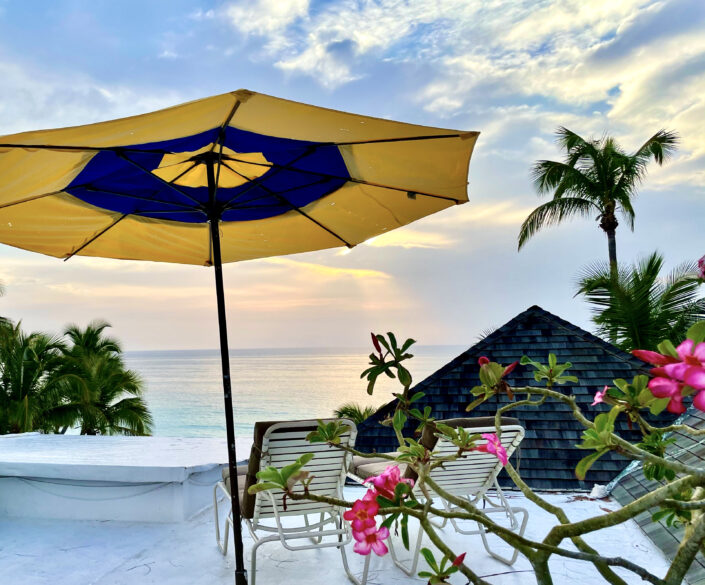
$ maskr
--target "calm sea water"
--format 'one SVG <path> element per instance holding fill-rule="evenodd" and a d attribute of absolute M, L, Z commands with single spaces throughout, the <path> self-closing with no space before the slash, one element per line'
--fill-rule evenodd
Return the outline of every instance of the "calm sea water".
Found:
<path fill-rule="evenodd" d="M 400 389 L 397 380 L 381 379 L 372 398 L 366 394 L 366 381 L 360 379 L 360 374 L 367 366 L 369 351 L 361 349 L 318 349 L 231 350 L 231 357 L 236 433 L 241 437 L 251 437 L 254 423 L 259 420 L 282 420 L 331 416 L 334 409 L 346 402 L 352 401 L 365 405 L 379 406 L 392 399 L 391 392 Z M 216 350 L 194 351 L 161 351 L 127 352 L 125 356 L 128 367 L 139 372 L 146 384 L 146 399 L 154 418 L 154 436 L 225 437 L 220 353 Z M 416 384 L 462 352 L 466 348 L 458 346 L 420 346 L 413 351 L 415 357 L 408 363 Z"/>

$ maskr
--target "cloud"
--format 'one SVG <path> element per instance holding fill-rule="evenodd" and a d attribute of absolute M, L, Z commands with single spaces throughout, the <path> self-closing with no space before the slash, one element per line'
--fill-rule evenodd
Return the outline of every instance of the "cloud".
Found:
<path fill-rule="evenodd" d="M 330 90 L 365 77 L 373 64 L 382 61 L 417 67 L 424 65 L 430 73 L 414 99 L 435 117 L 468 117 L 482 122 L 483 140 L 492 140 L 492 126 L 508 127 L 519 121 L 530 125 L 532 121 L 521 117 L 521 108 L 533 116 L 534 136 L 550 134 L 558 124 L 572 124 L 588 135 L 610 131 L 635 148 L 660 127 L 677 128 L 683 133 L 682 151 L 668 173 L 655 173 L 657 187 L 682 183 L 701 184 L 700 166 L 705 164 L 705 147 L 700 139 L 705 123 L 705 36 L 702 29 L 705 7 L 700 0 L 591 0 L 549 0 L 540 4 L 506 0 L 425 2 L 421 0 L 334 0 L 322 6 L 300 0 L 272 8 L 267 0 L 233 3 L 226 9 L 236 30 L 265 38 L 265 47 L 276 66 L 291 75 L 308 75 Z M 517 153 L 505 151 L 507 158 Z"/>
<path fill-rule="evenodd" d="M 424 224 L 432 226 L 458 227 L 469 224 L 481 224 L 485 226 L 519 226 L 531 211 L 533 207 L 522 206 L 512 200 L 493 202 L 493 203 L 473 203 L 462 206 L 460 210 L 456 209 L 453 214 L 437 214 L 426 219 Z"/>
<path fill-rule="evenodd" d="M 245 0 L 231 4 L 225 9 L 225 13 L 234 27 L 243 33 L 268 37 L 272 48 L 281 47 L 280 40 L 283 31 L 299 19 L 307 15 L 309 7 L 309 0 L 288 0 L 284 2 L 277 0 Z"/>
<path fill-rule="evenodd" d="M 284 267 L 290 270 L 295 271 L 308 277 L 312 275 L 326 279 L 362 279 L 366 280 L 373 279 L 379 279 L 386 280 L 391 278 L 389 274 L 377 270 L 337 267 L 320 264 L 299 261 L 288 258 L 269 258 L 258 261 L 265 264 Z"/>
<path fill-rule="evenodd" d="M 80 73 L 58 73 L 5 59 L 0 52 L 0 77 L 4 81 L 0 86 L 0 135 L 23 131 L 84 124 L 148 112 L 186 101 L 188 97 L 172 89 L 150 90 L 135 86 L 104 83 Z"/>
<path fill-rule="evenodd" d="M 375 247 L 398 247 L 408 249 L 414 248 L 431 249 L 436 249 L 449 248 L 456 244 L 457 240 L 441 233 L 429 232 L 408 228 L 401 228 L 367 240 L 364 245 Z"/>

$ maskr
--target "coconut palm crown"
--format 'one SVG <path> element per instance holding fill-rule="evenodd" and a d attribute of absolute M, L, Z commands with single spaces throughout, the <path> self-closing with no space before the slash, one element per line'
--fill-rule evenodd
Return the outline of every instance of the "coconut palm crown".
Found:
<path fill-rule="evenodd" d="M 531 237 L 544 227 L 560 224 L 564 220 L 575 216 L 596 217 L 600 227 L 607 235 L 610 267 L 615 271 L 617 264 L 616 241 L 615 233 L 618 226 L 617 213 L 621 216 L 633 231 L 635 214 L 632 203 L 639 187 L 646 175 L 648 165 L 652 160 L 660 165 L 675 152 L 679 139 L 674 131 L 660 130 L 630 155 L 611 137 L 605 136 L 600 139 L 585 139 L 565 127 L 559 127 L 556 133 L 559 146 L 567 153 L 564 161 L 539 160 L 533 165 L 531 173 L 535 187 L 539 195 L 553 194 L 553 198 L 532 211 L 522 224 L 518 239 L 518 249 L 522 248 Z"/>

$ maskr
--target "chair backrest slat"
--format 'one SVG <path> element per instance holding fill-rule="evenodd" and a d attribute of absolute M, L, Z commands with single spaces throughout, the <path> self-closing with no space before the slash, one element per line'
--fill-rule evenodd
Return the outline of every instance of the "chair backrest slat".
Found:
<path fill-rule="evenodd" d="M 445 490 L 455 495 L 480 496 L 489 488 L 502 468 L 502 464 L 495 455 L 477 451 L 473 451 L 464 454 L 462 458 L 448 462 L 432 471 L 431 479 Z M 510 458 L 524 437 L 524 429 L 520 425 L 510 424 L 500 426 L 500 441 L 507 453 Z M 457 447 L 445 439 L 439 439 L 433 451 L 434 456 L 449 456 L 457 453 Z M 493 426 L 466 429 L 474 434 L 494 433 L 498 430 Z"/>
<path fill-rule="evenodd" d="M 311 492 L 328 496 L 341 497 L 350 455 L 341 449 L 321 443 L 310 443 L 305 439 L 309 433 L 317 428 L 317 421 L 291 421 L 271 424 L 262 437 L 260 461 L 260 470 L 273 465 L 279 469 L 296 461 L 302 455 L 313 452 L 314 458 L 304 467 L 313 478 L 309 486 Z M 330 511 L 332 506 L 308 500 L 294 500 L 286 498 L 281 490 L 270 490 L 270 494 L 275 498 L 277 515 L 291 515 L 312 514 Z M 259 519 L 272 518 L 276 514 L 271 500 L 265 493 L 257 493 L 253 520 L 255 524 Z M 335 419 L 350 429 L 341 436 L 341 445 L 353 447 L 357 430 L 354 423 L 346 419 Z M 296 485 L 295 493 L 304 490 L 301 485 Z M 324 419 L 324 424 L 331 421 Z"/>

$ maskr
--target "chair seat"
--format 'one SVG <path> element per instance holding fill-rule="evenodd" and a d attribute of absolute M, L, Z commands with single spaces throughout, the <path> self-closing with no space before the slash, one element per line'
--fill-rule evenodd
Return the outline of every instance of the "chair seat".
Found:
<path fill-rule="evenodd" d="M 245 480 L 247 469 L 247 465 L 237 467 L 238 477 L 238 491 L 239 501 L 242 503 L 245 489 Z M 229 496 L 231 493 L 231 484 L 230 479 L 229 470 L 226 466 L 222 472 L 224 485 Z M 251 515 L 245 515 L 245 510 L 241 509 L 241 516 L 251 518 Z"/>
<path fill-rule="evenodd" d="M 352 472 L 359 477 L 363 479 L 367 479 L 382 474 L 388 466 L 397 464 L 403 477 L 406 472 L 408 466 L 403 463 L 396 463 L 380 457 L 366 458 L 358 456 L 354 456 L 352 464 Z M 390 453 L 387 455 L 396 456 L 398 453 Z"/>
<path fill-rule="evenodd" d="M 237 465 L 236 469 L 238 477 L 242 476 L 246 476 L 248 469 L 248 463 Z M 224 481 L 228 480 L 230 476 L 230 470 L 229 466 L 225 466 L 222 470 L 222 477 Z"/>

